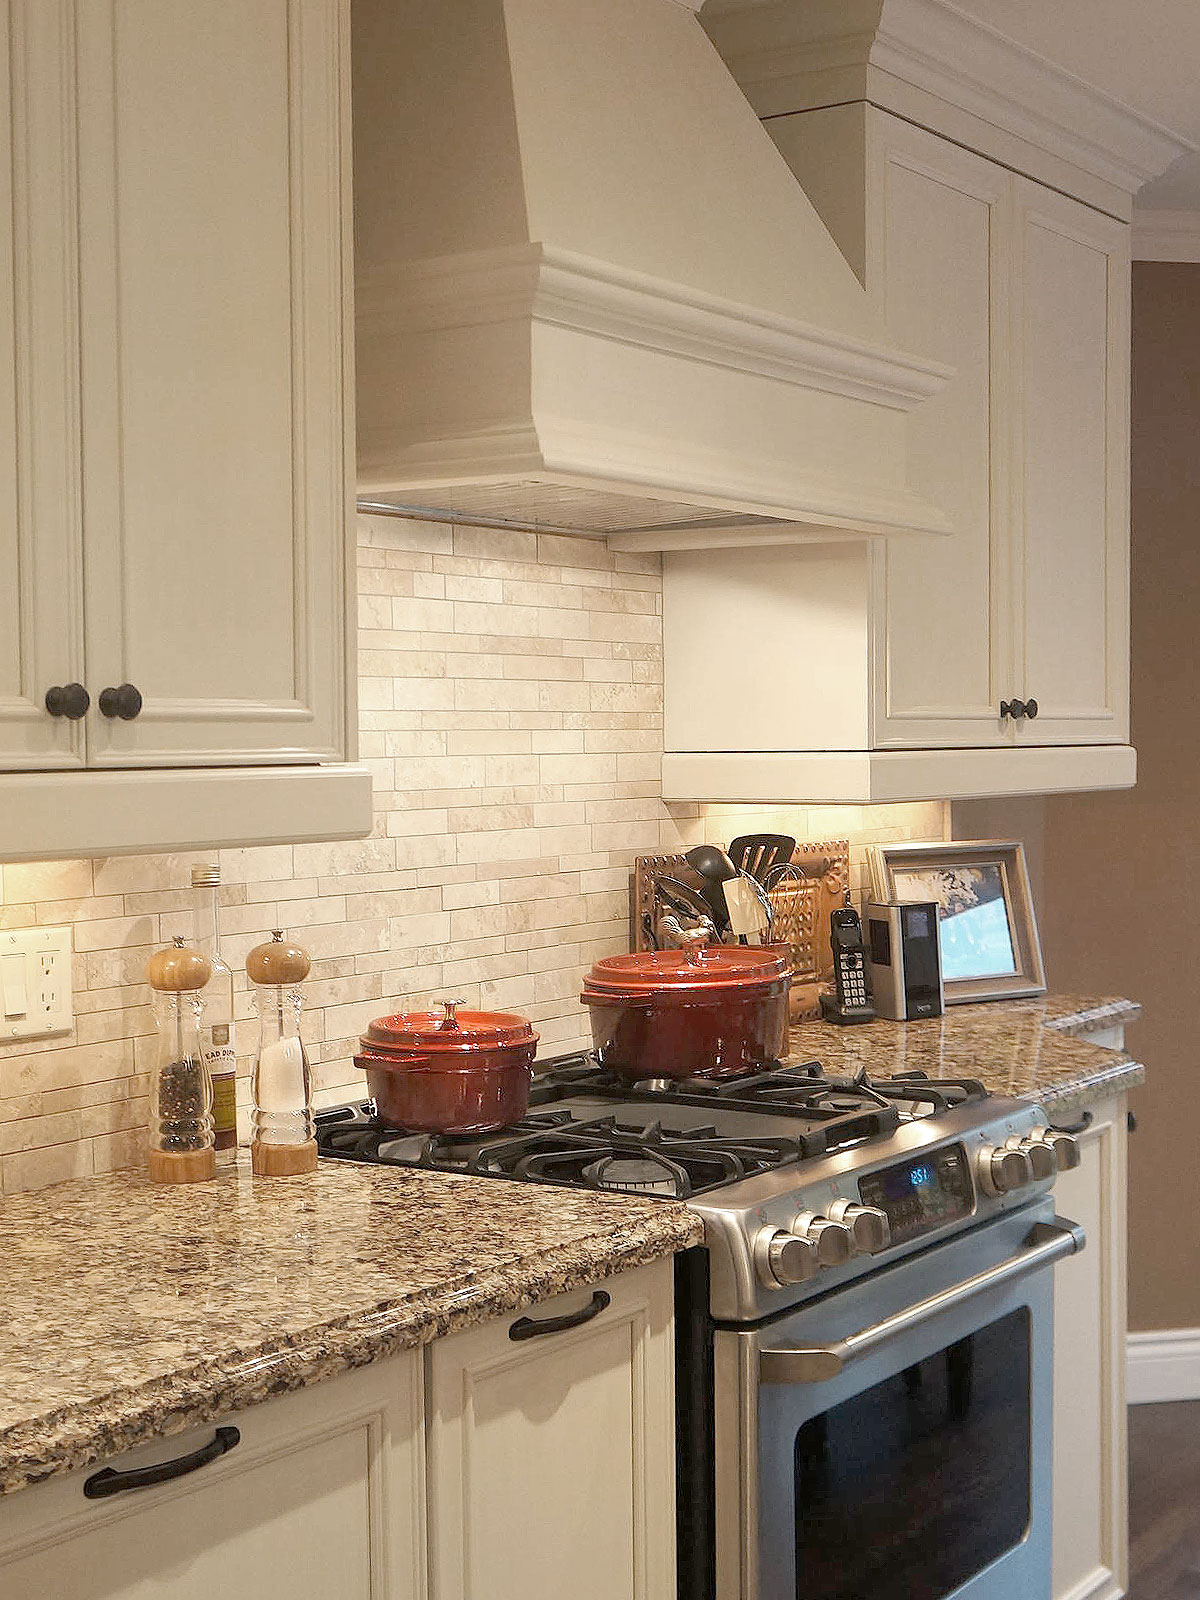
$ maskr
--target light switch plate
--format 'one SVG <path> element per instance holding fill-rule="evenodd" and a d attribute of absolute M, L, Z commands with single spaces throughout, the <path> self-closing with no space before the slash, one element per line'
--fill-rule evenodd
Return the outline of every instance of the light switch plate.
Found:
<path fill-rule="evenodd" d="M 5 1041 L 44 1037 L 69 1032 L 73 1024 L 73 1001 L 71 975 L 71 931 L 69 927 L 8 930 L 0 932 L 0 1040 Z"/>

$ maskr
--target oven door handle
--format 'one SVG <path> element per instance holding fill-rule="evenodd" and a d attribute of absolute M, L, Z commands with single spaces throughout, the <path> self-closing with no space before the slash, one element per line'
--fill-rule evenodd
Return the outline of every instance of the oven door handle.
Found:
<path fill-rule="evenodd" d="M 1058 1216 L 1051 1222 L 1036 1222 L 1027 1237 L 1024 1249 L 1018 1254 L 870 1326 L 828 1345 L 805 1348 L 766 1348 L 759 1353 L 761 1383 L 788 1384 L 828 1381 L 836 1377 L 852 1362 L 871 1354 L 893 1339 L 911 1331 L 940 1314 L 959 1307 L 983 1293 L 1004 1286 L 1083 1249 L 1086 1240 L 1082 1227 Z"/>

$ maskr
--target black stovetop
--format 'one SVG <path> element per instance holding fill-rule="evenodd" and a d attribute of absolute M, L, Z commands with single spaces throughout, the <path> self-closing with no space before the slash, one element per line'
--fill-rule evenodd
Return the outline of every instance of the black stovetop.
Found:
<path fill-rule="evenodd" d="M 679 1198 L 698 1195 L 762 1172 L 891 1135 L 902 1121 L 985 1096 L 984 1086 L 971 1079 L 930 1081 L 917 1073 L 882 1080 L 826 1078 L 817 1062 L 775 1067 L 741 1078 L 675 1081 L 668 1086 L 632 1084 L 599 1067 L 591 1056 L 580 1054 L 552 1060 L 534 1081 L 529 1112 L 520 1122 L 494 1132 L 471 1135 L 424 1135 L 391 1128 L 376 1117 L 372 1101 L 317 1113 L 317 1144 L 324 1157 Z"/>

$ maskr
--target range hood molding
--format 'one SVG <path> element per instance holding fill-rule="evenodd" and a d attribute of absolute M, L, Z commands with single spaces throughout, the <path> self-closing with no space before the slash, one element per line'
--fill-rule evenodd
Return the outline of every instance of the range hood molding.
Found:
<path fill-rule="evenodd" d="M 609 535 L 643 549 L 679 547 L 688 530 L 738 541 L 751 518 L 758 538 L 784 541 L 951 531 L 942 512 L 909 487 L 905 414 L 944 385 L 947 367 L 888 347 L 877 314 L 701 29 L 690 5 L 671 0 L 605 0 L 599 12 L 612 15 L 614 47 L 633 54 L 644 91 L 648 70 L 679 74 L 668 46 L 684 44 L 719 106 L 738 161 L 747 161 L 774 207 L 744 251 L 759 253 L 758 283 L 770 286 L 771 306 L 716 293 L 695 280 L 729 278 L 734 247 L 714 251 L 715 263 L 668 280 L 637 265 L 576 250 L 563 240 L 620 233 L 619 219 L 588 217 L 576 225 L 560 173 L 547 180 L 531 148 L 555 132 L 523 72 L 493 47 L 499 32 L 513 50 L 543 28 L 569 31 L 585 10 L 595 26 L 596 0 L 468 0 L 482 35 L 493 44 L 466 63 L 469 78 L 512 73 L 512 85 L 490 81 L 488 104 L 512 107 L 512 127 L 497 115 L 465 130 L 446 96 L 428 91 L 420 109 L 426 151 L 409 151 L 413 110 L 390 122 L 405 86 L 401 59 L 387 60 L 388 26 L 403 40 L 405 4 L 360 0 L 371 36 L 356 62 L 359 239 L 357 283 L 359 488 L 363 501 L 413 514 Z M 448 181 L 473 182 L 484 159 L 497 171 L 496 242 L 486 244 L 481 205 L 459 226 L 471 249 L 423 255 L 421 217 L 400 231 L 377 207 L 403 209 L 424 181 L 405 167 L 437 154 Z M 777 235 L 792 251 L 808 240 L 795 274 L 761 266 Z M 644 255 L 659 261 L 673 248 L 669 218 Z M 517 165 L 527 190 L 522 238 L 511 188 Z M 787 296 L 820 309 L 820 320 L 779 310 Z M 677 138 L 703 141 L 704 130 L 683 126 Z M 534 238 L 531 212 L 554 228 Z M 444 220 L 431 233 L 443 244 L 454 231 Z M 638 257 L 642 243 L 631 235 L 626 254 Z M 451 26 L 422 15 L 424 29 Z"/>

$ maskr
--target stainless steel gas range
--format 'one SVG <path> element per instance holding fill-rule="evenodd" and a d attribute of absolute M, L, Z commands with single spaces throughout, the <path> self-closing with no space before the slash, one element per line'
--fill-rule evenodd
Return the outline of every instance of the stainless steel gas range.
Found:
<path fill-rule="evenodd" d="M 1076 1143 L 1030 1102 L 990 1096 L 972 1080 L 827 1079 L 816 1064 L 782 1067 L 734 1080 L 628 1084 L 577 1055 L 551 1064 L 535 1085 L 528 1116 L 515 1126 L 478 1136 L 415 1136 L 380 1126 L 369 1104 L 319 1114 L 318 1142 L 324 1156 L 683 1199 L 704 1218 L 705 1246 L 678 1258 L 676 1269 L 679 1600 L 1050 1600 L 1052 1264 L 1084 1246 L 1081 1229 L 1054 1214 L 1051 1192 L 1057 1172 L 1078 1164 Z"/>

